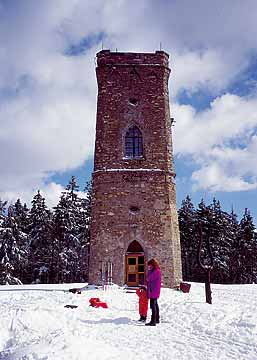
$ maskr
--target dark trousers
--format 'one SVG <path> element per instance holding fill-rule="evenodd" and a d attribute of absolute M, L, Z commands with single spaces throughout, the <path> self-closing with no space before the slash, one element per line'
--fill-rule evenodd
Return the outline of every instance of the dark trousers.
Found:
<path fill-rule="evenodd" d="M 150 307 L 152 311 L 151 322 L 155 324 L 155 323 L 159 323 L 159 308 L 158 304 L 157 299 L 150 298 Z"/>

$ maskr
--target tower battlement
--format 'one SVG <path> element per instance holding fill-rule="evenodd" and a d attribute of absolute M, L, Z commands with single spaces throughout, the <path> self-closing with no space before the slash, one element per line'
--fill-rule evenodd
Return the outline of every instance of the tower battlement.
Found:
<path fill-rule="evenodd" d="M 122 66 L 127 65 L 149 65 L 162 66 L 169 67 L 169 56 L 166 52 L 162 51 L 157 51 L 154 53 L 145 53 L 123 52 L 113 52 L 109 50 L 103 50 L 97 53 L 97 67 L 112 65 Z"/>

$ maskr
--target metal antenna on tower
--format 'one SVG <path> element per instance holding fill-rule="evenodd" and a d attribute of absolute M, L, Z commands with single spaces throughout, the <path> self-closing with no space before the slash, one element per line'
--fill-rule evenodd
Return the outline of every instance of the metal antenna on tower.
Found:
<path fill-rule="evenodd" d="M 162 42 L 160 42 L 160 51 L 162 51 Z"/>
<path fill-rule="evenodd" d="M 102 49 L 103 51 L 104 44 L 103 43 L 103 39 L 102 41 Z"/>

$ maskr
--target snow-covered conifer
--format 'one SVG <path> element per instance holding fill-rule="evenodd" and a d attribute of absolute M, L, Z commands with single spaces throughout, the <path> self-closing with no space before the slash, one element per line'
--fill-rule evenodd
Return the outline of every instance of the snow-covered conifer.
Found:
<path fill-rule="evenodd" d="M 197 241 L 195 223 L 196 219 L 195 218 L 195 209 L 193 205 L 189 196 L 187 196 L 185 200 L 182 201 L 181 207 L 178 211 L 178 215 L 180 232 L 181 248 L 182 256 L 182 263 L 183 279 L 187 281 L 192 281 L 196 275 L 197 261 Z"/>
<path fill-rule="evenodd" d="M 45 204 L 45 200 L 38 190 L 37 195 L 33 196 L 32 205 L 29 218 L 29 230 L 30 252 L 29 257 L 30 267 L 31 281 L 36 282 L 48 282 L 50 262 L 51 260 L 52 226 L 52 215 L 50 211 Z M 42 273 L 41 270 L 42 267 L 49 270 Z"/>
<path fill-rule="evenodd" d="M 27 239 L 26 234 L 22 233 L 19 228 L 14 216 L 14 210 L 11 204 L 8 209 L 8 213 L 3 222 L 0 232 L 0 284 L 20 284 L 22 279 L 27 260 Z"/>

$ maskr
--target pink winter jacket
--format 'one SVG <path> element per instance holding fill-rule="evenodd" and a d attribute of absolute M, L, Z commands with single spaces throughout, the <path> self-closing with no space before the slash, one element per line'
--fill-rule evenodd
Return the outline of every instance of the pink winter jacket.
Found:
<path fill-rule="evenodd" d="M 147 278 L 147 294 L 148 298 L 152 298 L 155 299 L 159 298 L 160 294 L 161 286 L 161 272 L 159 268 L 155 268 L 157 269 L 150 270 L 148 271 Z"/>

